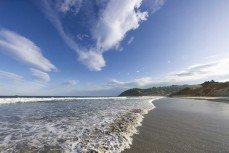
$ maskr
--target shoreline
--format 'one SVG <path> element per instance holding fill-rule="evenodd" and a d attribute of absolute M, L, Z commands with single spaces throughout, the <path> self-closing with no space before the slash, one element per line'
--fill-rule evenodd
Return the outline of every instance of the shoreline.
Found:
<path fill-rule="evenodd" d="M 207 100 L 213 102 L 220 102 L 229 104 L 229 97 L 187 97 L 183 96 L 185 97 L 169 97 L 171 98 L 186 99 L 202 100 Z"/>
<path fill-rule="evenodd" d="M 229 133 L 228 135 L 229 127 L 229 105 L 222 103 L 217 102 L 217 103 L 209 101 L 205 99 L 198 100 L 194 99 L 184 99 L 180 97 L 178 98 L 163 98 L 159 100 L 153 101 L 153 103 L 156 107 L 156 109 L 152 110 L 144 116 L 144 119 L 141 126 L 138 128 L 139 134 L 135 134 L 133 137 L 133 141 L 130 149 L 126 149 L 121 153 L 137 153 L 141 152 L 148 153 L 180 153 L 187 152 L 185 153 L 199 152 L 203 153 L 214 152 L 229 152 Z"/>

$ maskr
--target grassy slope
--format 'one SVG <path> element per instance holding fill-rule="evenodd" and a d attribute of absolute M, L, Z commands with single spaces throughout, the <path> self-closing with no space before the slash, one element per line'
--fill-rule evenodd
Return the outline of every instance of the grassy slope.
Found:
<path fill-rule="evenodd" d="M 191 88 L 186 88 L 179 91 L 170 95 L 170 96 L 174 97 L 181 96 L 204 96 L 208 97 L 212 96 L 217 97 L 224 97 L 229 96 L 229 82 L 223 82 L 225 83 L 220 82 L 208 81 L 201 84 L 201 87 L 193 89 Z"/>
<path fill-rule="evenodd" d="M 145 89 L 134 88 L 132 89 L 127 90 L 120 94 L 119 96 L 168 96 L 173 93 L 176 92 L 177 92 L 185 88 L 189 87 L 193 87 L 195 86 L 184 85 L 180 86 L 174 85 L 170 86 L 164 87 L 156 87 Z"/>
<path fill-rule="evenodd" d="M 145 89 L 134 88 L 132 89 L 127 90 L 121 93 L 119 96 L 169 96 L 174 97 L 183 96 L 181 97 L 188 96 L 202 96 L 229 97 L 229 82 L 216 82 L 212 80 L 213 81 L 207 81 L 199 85 L 183 85 L 181 86 L 175 85 L 164 87 L 156 87 Z"/>

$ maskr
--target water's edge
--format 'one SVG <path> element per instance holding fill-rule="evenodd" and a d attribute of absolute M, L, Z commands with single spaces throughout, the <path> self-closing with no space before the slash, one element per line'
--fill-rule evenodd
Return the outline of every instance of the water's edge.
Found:
<path fill-rule="evenodd" d="M 154 104 L 152 102 L 163 97 L 150 97 L 138 98 L 132 97 L 132 99 L 127 97 L 108 97 L 86 98 L 57 98 L 52 97 L 48 98 L 6 98 L 0 100 L 0 106 L 8 108 L 6 109 L 25 106 L 19 103 L 28 103 L 28 108 L 33 107 L 33 102 L 40 102 L 35 105 L 47 105 L 47 103 L 39 103 L 42 102 L 51 102 L 50 105 L 54 106 L 64 105 L 64 103 L 56 103 L 57 99 L 60 102 L 65 101 L 68 105 L 76 106 L 77 103 L 71 102 L 72 100 L 76 101 L 87 100 L 88 102 L 92 100 L 119 101 L 118 109 L 124 109 L 118 111 L 120 114 L 116 114 L 111 110 L 117 111 L 116 105 L 108 104 L 108 109 L 112 112 L 101 110 L 98 115 L 102 118 L 101 122 L 93 122 L 93 116 L 89 122 L 82 122 L 78 120 L 73 116 L 68 117 L 58 121 L 55 115 L 55 109 L 51 110 L 54 117 L 45 119 L 38 117 L 32 118 L 23 122 L 18 122 L 17 124 L 23 127 L 22 135 L 18 135 L 18 131 L 12 135 L 9 131 L 22 130 L 11 126 L 15 126 L 13 121 L 10 125 L 4 121 L 0 123 L 5 129 L 10 126 L 7 136 L 1 138 L 1 133 L 5 135 L 4 129 L 0 130 L 0 152 L 12 152 L 16 150 L 24 152 L 45 152 L 49 153 L 54 152 L 58 153 L 59 152 L 67 153 L 76 152 L 96 152 L 100 153 L 105 152 L 112 152 L 119 153 L 131 146 L 134 134 L 138 134 L 137 128 L 142 125 L 142 121 L 147 113 L 155 108 Z M 25 131 L 24 127 L 33 130 Z M 60 114 L 63 118 L 66 115 Z M 44 113 L 41 117 L 46 117 Z M 121 105 L 125 103 L 125 107 Z M 23 135 L 31 135 L 28 137 Z M 46 140 L 46 137 L 51 140 Z M 131 99 L 134 103 L 132 105 Z M 90 105 L 94 106 L 92 102 Z M 107 117 L 108 114 L 111 118 Z M 79 129 L 80 126 L 84 127 Z M 112 105 L 112 109 L 109 108 Z M 111 117 L 113 113 L 114 117 Z"/>

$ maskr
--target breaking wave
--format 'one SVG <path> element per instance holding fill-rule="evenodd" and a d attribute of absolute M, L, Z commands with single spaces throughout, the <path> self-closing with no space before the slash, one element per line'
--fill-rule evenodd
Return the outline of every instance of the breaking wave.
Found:
<path fill-rule="evenodd" d="M 105 152 L 113 152 L 118 153 L 122 151 L 126 148 L 129 148 L 132 142 L 132 136 L 138 132 L 136 127 L 140 126 L 145 114 L 156 107 L 152 103 L 153 100 L 159 99 L 159 97 L 147 97 L 129 98 L 111 97 L 107 98 L 67 99 L 70 101 L 59 101 L 43 103 L 27 103 L 11 105 L 0 105 L 0 152 L 4 153 L 13 152 L 62 152 L 66 153 L 85 152 L 96 152 L 100 153 Z"/>
<path fill-rule="evenodd" d="M 45 98 L 41 97 L 43 98 L 32 97 L 28 98 L 29 97 L 18 97 L 14 98 L 10 97 L 11 98 L 0 98 L 0 104 L 4 104 L 17 103 L 34 102 L 41 102 L 58 101 L 66 101 L 87 100 L 92 100 L 96 99 L 101 100 L 108 99 L 106 100 L 113 99 L 126 99 L 126 97 L 51 97 Z"/>

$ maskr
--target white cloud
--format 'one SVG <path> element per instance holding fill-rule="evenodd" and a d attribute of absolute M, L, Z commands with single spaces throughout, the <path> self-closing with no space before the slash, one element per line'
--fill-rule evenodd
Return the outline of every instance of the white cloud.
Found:
<path fill-rule="evenodd" d="M 114 79 L 112 79 L 106 84 L 109 86 L 118 86 L 126 84 L 126 82 L 122 82 L 118 80 Z"/>
<path fill-rule="evenodd" d="M 80 61 L 84 64 L 91 70 L 100 71 L 102 68 L 103 67 L 106 65 L 105 62 L 105 61 L 101 53 L 98 52 L 93 50 L 89 50 L 91 51 L 85 51 L 85 52 L 83 51 L 79 52 L 79 61 Z"/>
<path fill-rule="evenodd" d="M 91 51 L 87 51 L 87 49 L 84 50 L 79 48 L 78 44 L 74 41 L 72 37 L 65 33 L 63 25 L 58 15 L 58 14 L 53 7 L 53 4 L 49 1 L 43 0 L 44 7 L 43 10 L 45 14 L 46 14 L 50 21 L 57 30 L 64 42 L 72 49 L 77 53 L 78 53 L 79 59 L 80 63 L 81 62 L 89 68 L 89 69 L 97 71 L 101 70 L 101 68 L 105 66 L 105 62 L 101 54 L 92 52 Z M 93 61 L 100 61 L 99 64 Z M 98 56 L 93 56 L 93 55 L 97 55 Z"/>
<path fill-rule="evenodd" d="M 70 86 L 74 86 L 78 84 L 79 82 L 79 80 L 66 80 L 68 81 L 64 81 L 64 85 Z"/>
<path fill-rule="evenodd" d="M 111 79 L 105 86 L 105 88 L 128 88 L 141 87 L 145 87 L 151 85 L 153 85 L 153 83 L 157 83 L 152 79 L 154 78 L 148 77 L 142 77 L 144 78 L 133 79 L 135 80 L 124 82 L 114 79 Z"/>
<path fill-rule="evenodd" d="M 209 55 L 211 56 L 207 56 L 204 58 L 208 60 L 209 59 L 214 59 L 219 55 Z"/>
<path fill-rule="evenodd" d="M 19 80 L 11 83 L 9 83 L 5 82 L 1 83 L 0 89 L 1 93 L 0 94 L 3 95 L 32 95 L 30 96 L 39 95 L 43 95 L 48 94 L 46 90 L 43 89 L 45 89 L 44 85 L 38 82 L 33 81 Z"/>
<path fill-rule="evenodd" d="M 17 74 L 10 72 L 0 70 L 0 78 L 7 79 L 12 82 L 9 83 L 8 81 L 1 81 L 0 89 L 1 93 L 0 94 L 3 95 L 34 95 L 38 94 L 45 93 L 44 91 L 45 87 L 43 83 L 42 82 L 32 81 L 25 80 L 23 77 Z M 13 83 L 12 81 L 13 79 Z"/>
<path fill-rule="evenodd" d="M 65 33 L 62 23 L 53 5 L 55 5 L 50 2 L 52 1 L 44 0 L 43 1 L 43 9 L 44 13 L 45 13 L 52 24 L 57 30 L 59 33 L 61 37 L 68 46 L 72 49 L 76 51 L 80 50 L 79 49 L 78 44 L 71 38 L 73 37 L 71 37 Z"/>
<path fill-rule="evenodd" d="M 167 0 L 155 0 L 153 1 L 149 0 L 145 0 L 148 1 L 148 5 L 149 4 L 151 9 L 151 13 L 155 13 L 157 11 L 164 5 Z"/>
<path fill-rule="evenodd" d="M 62 0 L 59 4 L 57 10 L 54 4 L 50 1 L 43 0 L 44 6 L 44 11 L 53 25 L 55 27 L 66 44 L 78 54 L 79 60 L 82 63 L 87 66 L 90 70 L 99 71 L 107 65 L 103 57 L 103 53 L 113 48 L 119 50 L 119 45 L 129 31 L 137 29 L 140 25 L 141 22 L 147 20 L 148 16 L 148 12 L 144 11 L 141 11 L 140 7 L 142 4 L 142 0 L 110 0 L 103 3 L 95 1 L 99 8 L 98 13 L 98 19 L 93 19 L 94 23 L 93 23 L 92 27 L 89 27 L 91 32 L 91 37 L 95 42 L 95 44 L 91 44 L 87 47 L 79 46 L 77 42 L 70 36 L 64 31 L 64 26 L 61 20 L 59 12 L 62 12 L 61 17 L 68 12 L 72 12 L 76 15 L 81 7 L 83 1 L 79 0 Z M 155 5 L 162 5 L 162 3 L 156 0 L 153 8 L 159 7 Z M 80 41 L 81 39 L 80 34 L 78 36 Z"/>
<path fill-rule="evenodd" d="M 31 65 L 46 71 L 56 70 L 56 68 L 48 59 L 43 56 L 40 48 L 30 40 L 14 32 L 8 30 L 2 29 L 0 29 L 0 51 L 10 55 L 17 60 L 19 60 L 23 62 Z"/>
<path fill-rule="evenodd" d="M 142 78 L 136 79 L 131 83 L 138 85 L 137 86 L 143 87 L 141 86 L 146 86 L 151 84 L 155 82 L 154 81 L 151 77 L 146 77 Z"/>
<path fill-rule="evenodd" d="M 203 79 L 208 79 L 208 81 L 210 77 L 212 79 L 214 78 L 221 77 L 229 75 L 229 59 L 222 59 L 220 60 L 219 60 L 207 63 L 193 65 L 189 67 L 185 70 L 175 73 L 171 73 L 171 74 L 167 76 L 167 80 L 172 80 L 178 82 L 193 81 Z"/>
<path fill-rule="evenodd" d="M 220 81 L 225 81 L 229 80 L 227 79 L 229 75 L 229 59 L 223 59 L 221 60 L 215 61 L 202 64 L 198 64 L 190 66 L 184 70 L 178 72 L 174 72 L 166 75 L 159 78 L 145 77 L 136 79 L 129 81 L 123 82 L 125 81 L 120 81 L 116 79 L 111 79 L 105 86 L 104 84 L 104 89 L 119 88 L 133 88 L 138 87 L 143 88 L 161 85 L 183 84 L 190 83 L 197 81 L 215 80 Z"/>
<path fill-rule="evenodd" d="M 127 45 L 129 45 L 133 42 L 134 38 L 135 37 L 131 37 L 127 43 Z"/>
<path fill-rule="evenodd" d="M 101 52 L 106 51 L 118 45 L 122 40 L 125 36 L 128 31 L 137 29 L 139 26 L 141 21 L 147 20 L 148 14 L 147 12 L 143 12 L 138 8 L 141 6 L 142 0 L 110 0 L 102 14 L 94 30 L 93 31 L 93 36 L 97 43 L 96 46 Z"/>
<path fill-rule="evenodd" d="M 83 40 L 85 40 L 83 39 L 90 37 L 86 34 L 77 34 L 77 36 L 76 36 L 78 39 L 82 41 Z"/>
<path fill-rule="evenodd" d="M 142 21 L 146 20 L 148 16 L 148 12 L 141 12 L 139 8 L 141 5 L 142 0 L 110 0 L 100 17 L 100 18 L 95 27 L 92 31 L 92 36 L 95 40 L 96 42 L 96 46 L 93 52 L 100 55 L 99 58 L 88 58 L 86 63 L 91 63 L 91 59 L 94 63 L 98 63 L 98 64 L 94 64 L 92 68 L 91 64 L 86 64 L 90 69 L 94 68 L 96 70 L 101 70 L 101 68 L 105 66 L 105 61 L 102 56 L 102 53 L 111 49 L 114 48 L 118 49 L 119 44 L 123 39 L 128 31 L 137 29 L 139 26 L 141 21 Z M 103 59 L 103 63 L 101 62 L 102 60 L 100 59 Z M 90 54 L 92 54 L 91 51 L 90 49 Z"/>
<path fill-rule="evenodd" d="M 23 77 L 17 74 L 10 72 L 0 70 L 0 78 L 3 78 L 15 80 L 22 80 Z"/>
<path fill-rule="evenodd" d="M 47 82 L 50 81 L 50 78 L 48 74 L 42 71 L 32 68 L 30 70 L 33 76 L 39 79 L 39 80 Z"/>
<path fill-rule="evenodd" d="M 229 78 L 226 78 L 222 79 L 218 79 L 215 81 L 224 82 L 229 82 Z"/>
<path fill-rule="evenodd" d="M 71 12 L 75 14 L 76 14 L 78 13 L 80 9 L 82 4 L 82 0 L 60 0 L 57 6 L 58 10 L 63 13 Z"/>

